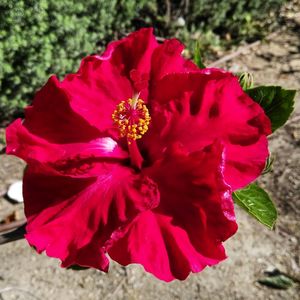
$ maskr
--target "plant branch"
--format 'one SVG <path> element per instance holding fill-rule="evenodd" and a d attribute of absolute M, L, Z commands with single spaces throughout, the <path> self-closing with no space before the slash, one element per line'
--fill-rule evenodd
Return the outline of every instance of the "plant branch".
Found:
<path fill-rule="evenodd" d="M 254 42 L 246 45 L 239 48 L 235 51 L 226 55 L 219 59 L 215 61 L 208 65 L 208 67 L 216 67 L 226 62 L 231 60 L 236 57 L 242 54 L 243 54 L 249 50 L 251 50 L 262 43 L 264 41 L 262 40 L 258 40 Z M 265 40 L 268 40 L 273 37 L 279 34 L 280 32 L 281 31 L 276 31 L 267 36 Z"/>
<path fill-rule="evenodd" d="M 165 0 L 166 10 L 165 19 L 166 17 L 166 23 L 169 24 L 171 20 L 171 4 L 170 0 Z"/>
<path fill-rule="evenodd" d="M 5 233 L 0 234 L 0 245 L 3 244 L 4 244 L 24 238 L 25 230 L 26 223 L 12 231 Z"/>
<path fill-rule="evenodd" d="M 2 224 L 0 224 L 0 234 L 6 232 L 16 229 L 21 226 L 26 224 L 26 220 L 24 219 L 22 220 L 20 220 Z"/>

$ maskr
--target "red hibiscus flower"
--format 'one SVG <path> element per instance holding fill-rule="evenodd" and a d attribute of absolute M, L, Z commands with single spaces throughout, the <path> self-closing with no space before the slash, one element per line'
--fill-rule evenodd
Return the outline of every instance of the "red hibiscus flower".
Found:
<path fill-rule="evenodd" d="M 186 278 L 190 272 L 200 272 L 204 267 L 213 265 L 226 258 L 222 243 L 237 231 L 231 192 L 246 185 L 258 177 L 263 169 L 268 152 L 266 135 L 270 132 L 270 123 L 262 109 L 243 92 L 236 77 L 225 71 L 214 69 L 199 70 L 193 63 L 182 58 L 183 45 L 175 39 L 167 40 L 162 44 L 157 43 L 150 29 L 142 29 L 119 41 L 111 43 L 103 55 L 90 56 L 84 59 L 77 73 L 68 75 L 61 83 L 54 75 L 36 95 L 32 105 L 26 108 L 24 121 L 18 119 L 7 128 L 7 153 L 17 155 L 28 163 L 24 177 L 25 212 L 28 220 L 26 240 L 40 252 L 46 251 L 47 255 L 61 259 L 63 267 L 78 265 L 92 267 L 107 271 L 109 262 L 107 256 L 124 265 L 135 263 L 143 264 L 145 270 L 166 281 Z"/>

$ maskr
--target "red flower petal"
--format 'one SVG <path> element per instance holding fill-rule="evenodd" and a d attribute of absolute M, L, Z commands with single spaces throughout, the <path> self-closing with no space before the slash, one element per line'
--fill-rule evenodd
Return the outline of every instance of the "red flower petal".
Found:
<path fill-rule="evenodd" d="M 118 133 L 113 126 L 111 116 L 117 104 L 121 101 L 132 97 L 136 93 L 141 92 L 140 97 L 147 102 L 149 80 L 154 81 L 159 77 L 175 71 L 182 71 L 196 67 L 181 56 L 183 45 L 176 40 L 166 40 L 163 45 L 158 45 L 152 32 L 152 28 L 145 28 L 131 34 L 122 40 L 111 43 L 103 55 L 88 56 L 83 60 L 77 73 L 67 75 L 63 81 L 59 82 L 55 76 L 51 77 L 47 83 L 36 95 L 32 106 L 27 108 L 24 126 L 32 133 L 54 143 L 68 143 L 76 141 L 87 141 L 97 138 L 99 134 L 104 135 L 108 134 L 116 139 L 118 137 Z"/>
<path fill-rule="evenodd" d="M 233 204 L 229 187 L 224 182 L 222 176 L 222 150 L 220 146 L 207 147 L 204 151 L 190 154 L 185 153 L 176 148 L 165 154 L 164 158 L 146 171 L 158 184 L 161 196 L 159 205 L 156 209 L 142 213 L 129 225 L 125 236 L 116 242 L 109 251 L 110 256 L 118 262 L 124 265 L 131 263 L 141 263 L 145 269 L 166 282 L 175 279 L 185 279 L 190 272 L 198 272 L 208 265 L 213 265 L 226 258 L 221 242 L 233 235 L 237 229 L 237 225 L 235 221 Z"/>
<path fill-rule="evenodd" d="M 129 79 L 131 70 L 135 70 L 141 74 L 149 74 L 151 69 L 151 62 L 153 51 L 157 48 L 158 44 L 154 35 L 153 34 L 153 28 L 144 28 L 130 34 L 126 37 L 118 41 L 113 42 L 109 44 L 106 50 L 101 57 L 103 59 L 110 60 L 113 65 L 117 66 Z"/>
<path fill-rule="evenodd" d="M 156 185 L 147 177 L 134 174 L 130 169 L 114 164 L 102 163 L 102 174 L 93 178 L 72 178 L 45 174 L 43 170 L 30 167 L 26 170 L 24 178 L 24 189 L 25 213 L 28 221 L 26 238 L 30 244 L 36 247 L 37 251 L 41 252 L 45 250 L 49 256 L 60 258 L 64 267 L 74 264 L 98 268 L 102 270 L 107 270 L 107 261 L 104 254 L 107 244 L 122 234 L 122 227 L 134 218 L 138 213 L 152 208 L 158 205 L 159 197 Z M 90 253 L 96 258 L 91 260 L 85 256 Z"/>
<path fill-rule="evenodd" d="M 13 154 L 23 159 L 28 163 L 51 164 L 53 166 L 58 161 L 60 165 L 64 161 L 78 161 L 79 156 L 81 159 L 94 158 L 103 158 L 124 159 L 128 157 L 128 153 L 121 148 L 112 138 L 105 136 L 98 130 L 87 122 L 71 108 L 70 104 L 72 100 L 68 94 L 61 86 L 60 82 L 53 75 L 47 83 L 36 95 L 32 106 L 27 107 L 25 122 L 19 119 L 12 123 L 6 130 L 7 149 L 6 150 L 7 154 Z M 112 123 L 111 117 L 109 122 Z M 112 124 L 108 125 L 112 128 Z"/>
<path fill-rule="evenodd" d="M 32 106 L 28 106 L 25 111 L 25 120 L 23 124 L 31 133 L 53 143 L 61 144 L 81 142 L 87 142 L 100 137 L 100 133 L 96 128 L 91 126 L 88 122 L 75 112 L 72 110 L 71 103 L 72 100 L 67 90 L 63 89 L 61 84 L 55 76 L 51 76 L 48 81 L 35 95 Z"/>
<path fill-rule="evenodd" d="M 175 74 L 164 77 L 157 85 L 153 93 L 153 99 L 150 113 L 152 117 L 151 128 L 141 142 L 142 148 L 151 153 L 150 157 L 154 160 L 161 155 L 165 147 L 173 141 L 179 141 L 191 151 L 197 151 L 210 144 L 217 139 L 223 142 L 225 149 L 225 179 L 234 190 L 248 184 L 258 177 L 263 170 L 268 152 L 266 135 L 270 133 L 270 122 L 259 105 L 243 92 L 236 77 L 229 73 L 215 70 L 206 69 L 201 72 L 186 74 Z"/>
<path fill-rule="evenodd" d="M 95 93 L 99 93 L 104 94 L 100 97 L 96 96 L 87 101 L 93 103 L 100 108 L 94 107 L 90 107 L 96 111 L 105 109 L 110 111 L 110 117 L 112 110 L 109 103 L 111 103 L 114 109 L 116 104 L 121 101 L 130 98 L 136 93 L 141 93 L 142 100 L 147 101 L 148 93 L 148 84 L 151 67 L 151 58 L 154 50 L 158 45 L 152 32 L 153 28 L 144 28 L 129 35 L 121 40 L 110 43 L 105 52 L 101 55 L 91 56 L 84 59 L 78 72 L 79 76 L 75 76 L 76 79 L 85 81 L 89 87 L 95 89 Z M 86 105 L 86 100 L 83 96 L 82 100 L 85 103 L 79 103 L 73 108 L 81 114 L 86 111 L 81 111 Z M 99 121 L 99 113 L 95 115 L 93 123 Z M 78 82 L 71 83 L 78 90 Z M 98 101 L 103 102 L 104 107 L 99 107 Z M 73 80 L 73 76 L 68 76 L 67 81 L 71 78 Z M 88 110 L 88 117 L 92 118 Z"/>
<path fill-rule="evenodd" d="M 185 47 L 181 42 L 176 39 L 171 39 L 163 41 L 165 42 L 154 50 L 152 61 L 152 80 L 160 80 L 163 76 L 177 72 L 194 71 L 199 71 L 199 68 L 191 61 L 184 59 L 181 54 Z"/>
<path fill-rule="evenodd" d="M 78 73 L 67 76 L 63 84 L 74 96 L 77 101 L 72 101 L 72 108 L 81 115 L 87 114 L 86 117 L 96 128 L 100 115 L 102 120 L 105 109 L 111 111 L 111 104 L 116 105 L 115 101 L 119 102 L 132 97 L 134 93 L 140 93 L 140 97 L 147 103 L 149 83 L 154 84 L 156 80 L 167 74 L 180 71 L 195 70 L 198 68 L 190 61 L 185 59 L 180 55 L 184 47 L 177 39 L 166 40 L 161 46 L 157 43 L 152 28 L 143 28 L 118 41 L 113 42 L 109 44 L 106 50 L 101 56 L 97 55 L 88 57 L 83 60 Z M 85 96 L 86 92 L 87 87 L 89 91 L 88 96 Z M 83 95 L 77 99 L 76 95 Z M 87 105 L 92 107 L 87 110 Z M 127 85 L 130 81 L 131 86 Z M 102 107 L 105 103 L 106 107 Z"/>
<path fill-rule="evenodd" d="M 99 56 L 88 56 L 82 62 L 80 68 L 76 74 L 70 74 L 62 81 L 61 86 L 68 94 L 70 98 L 70 105 L 73 110 L 89 122 L 89 124 L 97 128 L 102 133 L 109 133 L 113 134 L 114 131 L 111 116 L 117 104 L 118 104 L 122 101 L 132 97 L 134 92 L 128 77 L 121 73 L 117 66 L 112 64 L 111 62 L 103 59 Z"/>
<path fill-rule="evenodd" d="M 28 162 L 24 180 L 25 211 L 28 221 L 26 239 L 40 252 L 45 250 L 49 256 L 61 258 L 64 267 L 74 264 L 93 267 L 106 271 L 108 267 L 107 250 L 114 259 L 123 264 L 138 262 L 157 277 L 169 281 L 175 278 L 184 279 L 191 272 L 196 272 L 225 258 L 222 242 L 233 234 L 237 227 L 235 221 L 230 187 L 224 182 L 223 171 L 227 182 L 235 189 L 254 179 L 261 171 L 267 152 L 266 134 L 270 131 L 269 122 L 259 106 L 243 93 L 236 79 L 228 73 L 210 69 L 199 71 L 195 65 L 180 56 L 184 46 L 176 40 L 167 40 L 161 46 L 157 43 L 151 29 L 142 29 L 119 41 L 111 43 L 103 55 L 90 56 L 84 59 L 77 73 L 68 75 L 61 83 L 54 77 L 36 94 L 33 105 L 27 108 L 25 121 L 17 120 L 7 128 L 7 153 L 17 155 Z M 147 103 L 151 116 L 150 129 L 141 139 L 127 148 L 113 124 L 112 114 L 119 102 L 138 95 Z M 130 160 L 133 168 L 124 167 Z M 175 72 L 186 72 L 183 74 L 170 74 Z"/>
<path fill-rule="evenodd" d="M 7 144 L 6 153 L 15 155 L 23 159 L 28 163 L 37 163 L 47 165 L 55 169 L 58 166 L 67 161 L 71 163 L 73 161 L 77 163 L 79 159 L 83 160 L 91 158 L 95 159 L 99 158 L 122 159 L 128 158 L 128 153 L 123 150 L 114 140 L 109 137 L 98 138 L 85 142 L 64 143 L 60 144 L 56 143 L 52 143 L 41 137 L 32 133 L 25 127 L 25 123 L 22 124 L 21 119 L 18 119 L 9 126 L 6 130 L 6 136 Z"/>

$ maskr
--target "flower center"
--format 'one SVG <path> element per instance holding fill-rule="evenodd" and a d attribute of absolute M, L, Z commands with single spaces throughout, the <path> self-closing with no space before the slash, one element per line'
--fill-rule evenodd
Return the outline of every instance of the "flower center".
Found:
<path fill-rule="evenodd" d="M 129 145 L 131 142 L 141 138 L 147 132 L 148 128 L 151 118 L 148 110 L 143 100 L 137 97 L 135 98 L 129 99 L 125 101 L 121 101 L 117 106 L 112 115 L 112 119 L 119 130 L 121 137 L 126 137 Z"/>

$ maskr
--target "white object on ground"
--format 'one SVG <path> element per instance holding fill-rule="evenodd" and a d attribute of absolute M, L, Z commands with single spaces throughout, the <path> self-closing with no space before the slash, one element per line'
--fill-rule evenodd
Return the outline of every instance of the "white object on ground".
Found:
<path fill-rule="evenodd" d="M 23 202 L 22 184 L 22 181 L 18 181 L 10 185 L 7 194 L 8 198 L 19 203 Z"/>

